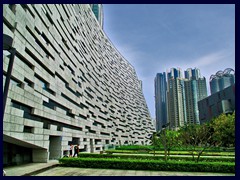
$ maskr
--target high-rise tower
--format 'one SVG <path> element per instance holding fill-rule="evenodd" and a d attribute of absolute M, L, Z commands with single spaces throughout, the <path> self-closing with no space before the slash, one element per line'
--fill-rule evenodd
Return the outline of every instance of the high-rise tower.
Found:
<path fill-rule="evenodd" d="M 188 68 L 185 72 L 185 79 L 184 83 L 185 87 L 186 107 L 187 121 L 187 123 L 194 124 L 200 124 L 199 119 L 198 101 L 206 97 L 207 97 L 206 79 L 201 77 L 200 70 L 196 68 L 194 69 Z"/>
<path fill-rule="evenodd" d="M 159 131 L 163 128 L 161 127 L 167 123 L 167 90 L 166 73 L 164 72 L 162 73 L 157 73 L 156 77 L 155 78 L 155 104 L 156 122 L 156 131 Z"/>
<path fill-rule="evenodd" d="M 183 73 L 185 74 L 185 78 L 190 80 L 193 79 L 199 79 L 201 77 L 200 70 L 196 68 L 195 69 L 189 68 Z"/>
<path fill-rule="evenodd" d="M 235 73 L 233 69 L 229 68 L 228 68 L 223 71 L 218 71 L 215 75 L 211 75 L 210 80 L 210 84 L 211 94 L 213 94 L 222 90 L 229 86 L 233 85 L 235 82 Z"/>
<path fill-rule="evenodd" d="M 172 68 L 168 74 L 167 73 L 168 79 L 167 93 L 168 103 L 168 120 L 170 124 L 170 129 L 174 129 L 175 130 L 182 126 L 186 123 L 186 111 L 185 96 L 184 81 L 182 77 L 182 74 L 181 69 Z"/>
<path fill-rule="evenodd" d="M 198 101 L 206 97 L 207 97 L 206 81 L 205 77 L 201 77 L 200 70 L 196 68 L 195 69 L 189 68 L 184 72 L 185 78 L 182 76 L 182 72 L 180 68 L 176 69 L 177 68 L 172 68 L 167 74 L 167 108 L 168 121 L 170 124 L 170 129 L 176 130 L 180 127 L 186 124 L 200 124 L 199 119 Z M 157 118 L 157 113 L 156 116 Z"/>

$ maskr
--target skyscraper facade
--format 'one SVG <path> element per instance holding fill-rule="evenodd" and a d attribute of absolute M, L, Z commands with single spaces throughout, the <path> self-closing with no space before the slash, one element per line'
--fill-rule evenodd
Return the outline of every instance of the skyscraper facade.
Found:
<path fill-rule="evenodd" d="M 192 69 L 193 68 L 188 68 L 185 72 L 185 86 L 186 92 L 185 90 L 186 95 L 186 99 L 187 119 L 187 123 L 199 124 L 199 118 L 198 101 L 206 97 L 207 97 L 207 92 L 206 81 L 205 77 L 201 77 L 201 75 L 200 70 L 196 68 Z"/>
<path fill-rule="evenodd" d="M 168 79 L 167 80 L 168 85 L 167 86 L 167 95 L 168 115 L 168 121 L 170 124 L 170 129 L 176 130 L 185 124 L 186 124 L 186 103 L 185 96 L 184 81 L 182 77 L 182 73 L 181 69 L 172 68 L 167 74 Z"/>
<path fill-rule="evenodd" d="M 198 100 L 198 96 L 197 81 L 195 80 L 185 80 L 184 83 L 186 102 L 186 112 L 187 116 L 186 118 L 187 124 L 199 124 L 199 119 L 198 106 L 197 104 Z"/>
<path fill-rule="evenodd" d="M 199 101 L 207 97 L 208 96 L 207 91 L 206 78 L 204 77 L 202 77 L 198 79 L 197 82 L 198 96 L 198 101 Z"/>
<path fill-rule="evenodd" d="M 192 69 L 193 68 L 188 68 L 185 72 L 184 70 L 185 78 L 189 80 L 195 79 L 199 79 L 201 77 L 200 70 L 196 68 Z"/>
<path fill-rule="evenodd" d="M 167 72 L 167 93 L 166 104 L 162 97 L 166 90 L 163 84 L 165 81 L 165 73 L 158 73 L 155 79 L 155 98 L 156 110 L 157 130 L 160 130 L 162 125 L 169 123 L 170 125 L 170 129 L 176 130 L 185 125 L 186 124 L 200 124 L 199 118 L 198 101 L 207 97 L 207 92 L 206 81 L 205 77 L 201 77 L 200 69 L 194 68 L 196 69 L 188 68 L 184 73 L 185 78 L 182 76 L 182 72 L 180 68 L 171 68 L 169 72 Z M 163 118 L 166 118 L 164 108 L 167 104 L 167 121 Z M 159 118 L 159 123 L 157 122 Z"/>
<path fill-rule="evenodd" d="M 207 97 L 207 92 L 206 81 L 205 77 L 201 77 L 200 70 L 196 68 L 192 69 L 193 68 L 188 68 L 185 72 L 185 82 L 184 80 L 185 88 L 186 105 L 187 119 L 187 123 L 196 124 L 200 124 L 199 118 L 198 101 L 206 97 Z"/>
<path fill-rule="evenodd" d="M 157 73 L 156 77 L 155 78 L 155 106 L 156 124 L 156 131 L 159 131 L 163 128 L 161 127 L 167 123 L 167 88 L 166 73 L 164 72 L 162 73 Z"/>
<path fill-rule="evenodd" d="M 227 87 L 232 85 L 235 84 L 235 73 L 233 69 L 229 68 L 228 68 L 223 71 L 221 70 L 217 72 L 215 73 L 217 74 L 211 75 L 210 80 L 210 86 L 211 94 L 213 94 L 226 88 Z"/>

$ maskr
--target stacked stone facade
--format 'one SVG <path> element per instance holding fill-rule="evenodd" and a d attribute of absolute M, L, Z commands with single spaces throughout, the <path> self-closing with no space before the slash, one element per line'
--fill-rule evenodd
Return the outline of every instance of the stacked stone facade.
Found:
<path fill-rule="evenodd" d="M 136 144 L 146 144 L 150 142 L 149 136 L 154 130 L 148 109 L 142 91 L 141 82 L 137 77 L 134 67 L 119 53 L 102 29 L 95 17 L 89 5 L 71 4 L 38 4 L 26 5 L 20 4 L 12 5 L 4 4 L 3 9 L 3 33 L 13 37 L 13 46 L 17 51 L 14 62 L 11 80 L 4 117 L 3 128 L 4 141 L 26 147 L 32 148 L 32 158 L 34 162 L 42 162 L 62 156 L 70 143 L 79 144 L 82 151 L 91 152 L 101 151 L 111 145 Z M 3 61 L 3 87 L 4 85 L 9 59 L 8 55 L 4 52 Z"/>

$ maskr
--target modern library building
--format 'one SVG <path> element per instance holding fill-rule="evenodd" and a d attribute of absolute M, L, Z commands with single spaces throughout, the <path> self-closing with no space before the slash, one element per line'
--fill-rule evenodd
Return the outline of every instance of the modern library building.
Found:
<path fill-rule="evenodd" d="M 80 4 L 3 4 L 3 87 L 4 101 L 3 124 L 3 165 L 20 164 L 30 162 L 46 162 L 50 159 L 58 159 L 66 153 L 70 144 L 79 144 L 81 152 L 99 152 L 117 145 L 132 144 L 149 144 L 151 133 L 155 131 L 142 90 L 142 82 L 138 79 L 134 67 L 119 53 L 103 30 L 103 12 L 102 5 Z"/>

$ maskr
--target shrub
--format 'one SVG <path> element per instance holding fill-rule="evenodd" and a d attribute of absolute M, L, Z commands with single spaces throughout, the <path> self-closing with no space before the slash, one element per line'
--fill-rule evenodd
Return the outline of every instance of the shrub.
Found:
<path fill-rule="evenodd" d="M 78 157 L 83 158 L 108 158 L 125 159 L 140 159 L 157 160 L 164 160 L 164 156 L 153 156 L 145 155 L 147 156 L 142 155 L 138 155 L 120 154 L 102 154 L 84 153 L 80 153 L 78 156 Z M 201 156 L 200 161 L 213 162 L 235 162 L 235 158 L 230 158 L 232 157 L 227 158 L 215 157 L 202 157 Z M 192 159 L 192 157 L 188 157 L 182 156 L 184 157 L 178 156 L 171 156 L 167 158 L 169 159 L 167 160 L 185 161 L 191 161 Z"/>
<path fill-rule="evenodd" d="M 156 160 L 148 160 L 126 159 L 116 159 L 108 158 L 110 159 L 102 158 L 63 158 L 59 160 L 61 166 L 89 168 L 93 168 L 114 169 L 124 169 L 145 170 L 149 170 L 172 171 L 176 171 L 199 172 L 214 172 L 231 173 L 235 173 L 235 163 L 225 162 L 202 162 L 196 163 L 189 161 L 168 161 L 168 162 Z"/>
<path fill-rule="evenodd" d="M 152 150 L 155 148 L 153 146 L 149 146 L 137 145 L 125 145 L 127 146 L 122 146 L 116 147 L 116 150 L 137 150 L 135 151 L 140 150 Z"/>
<path fill-rule="evenodd" d="M 203 152 L 202 155 L 205 156 L 235 156 L 235 152 Z M 189 151 L 171 151 L 170 155 L 191 155 Z M 164 154 L 164 151 L 155 151 L 155 154 Z M 154 152 L 152 151 L 150 151 L 149 154 L 154 154 Z"/>

